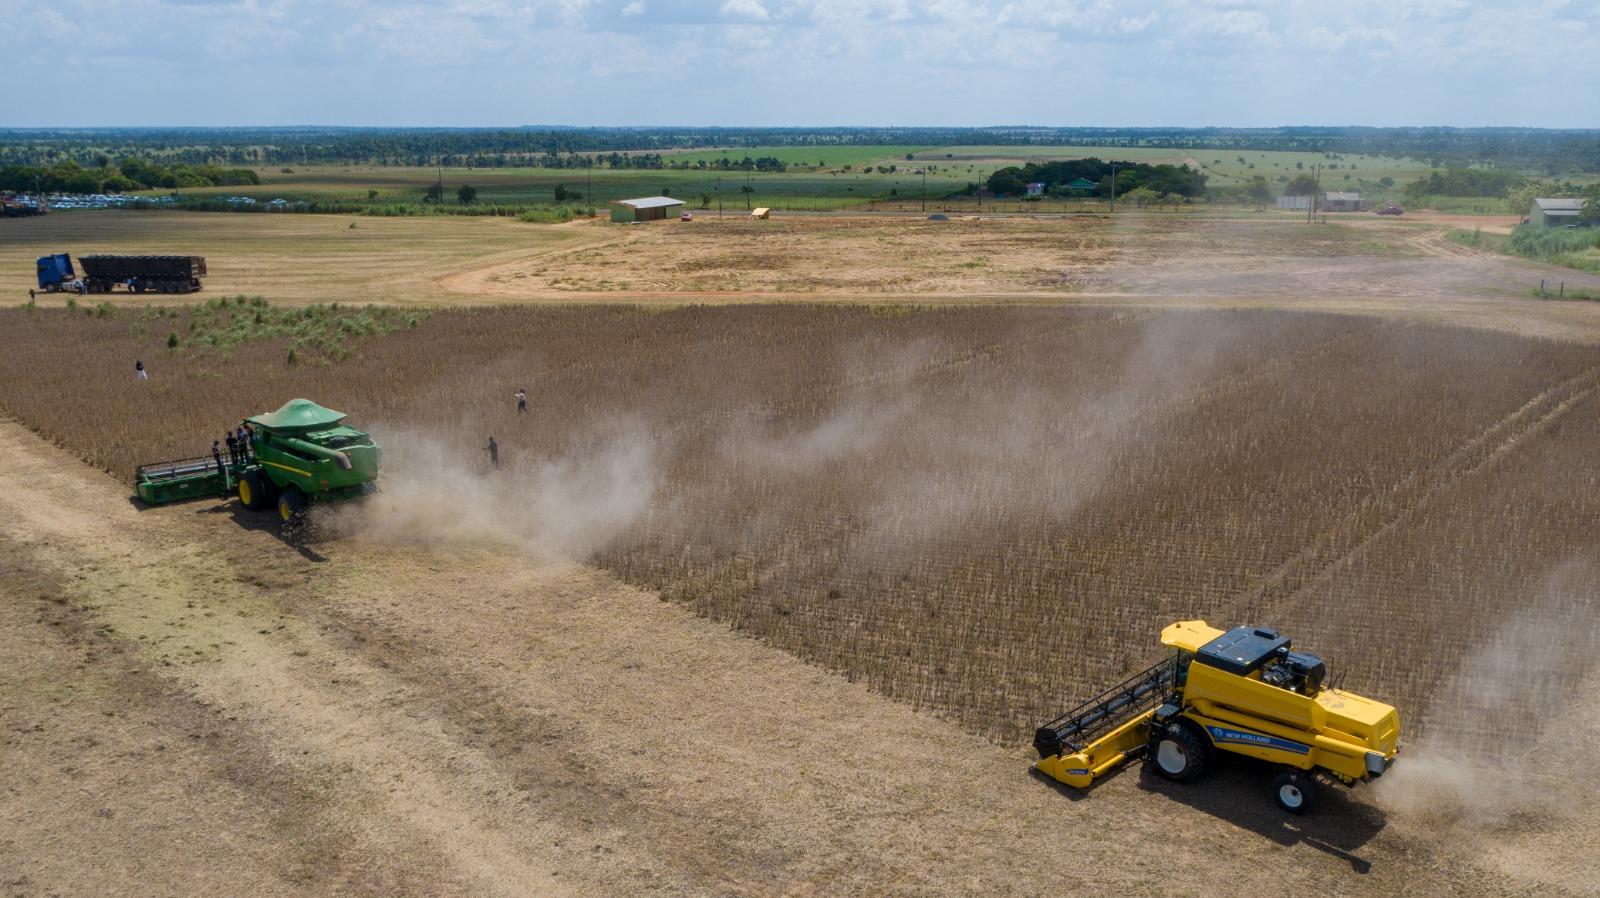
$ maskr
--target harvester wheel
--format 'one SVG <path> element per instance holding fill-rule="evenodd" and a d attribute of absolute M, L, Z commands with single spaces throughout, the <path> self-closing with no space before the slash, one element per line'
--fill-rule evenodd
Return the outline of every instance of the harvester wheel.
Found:
<path fill-rule="evenodd" d="M 298 488 L 291 485 L 282 492 L 278 500 L 278 508 L 280 516 L 285 523 L 292 523 L 297 521 L 304 515 L 309 503 L 304 493 Z"/>
<path fill-rule="evenodd" d="M 1151 756 L 1157 770 L 1162 776 L 1173 781 L 1185 782 L 1200 777 L 1208 768 L 1211 757 L 1211 745 L 1195 725 L 1184 719 L 1179 719 L 1154 735 Z"/>
<path fill-rule="evenodd" d="M 242 503 L 248 509 L 254 511 L 264 510 L 272 506 L 274 495 L 273 483 L 258 471 L 247 471 L 238 481 L 238 493 Z"/>
<path fill-rule="evenodd" d="M 1280 807 L 1289 813 L 1298 814 L 1304 813 L 1312 803 L 1312 779 L 1300 771 L 1286 770 L 1278 774 L 1273 781 L 1274 797 Z"/>

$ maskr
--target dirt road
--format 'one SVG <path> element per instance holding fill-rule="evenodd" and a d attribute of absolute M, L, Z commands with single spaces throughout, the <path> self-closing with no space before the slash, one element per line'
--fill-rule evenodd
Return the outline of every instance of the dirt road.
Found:
<path fill-rule="evenodd" d="M 1436 833 L 1423 819 L 1377 810 L 1370 792 L 1331 796 L 1320 816 L 1286 821 L 1263 795 L 1260 772 L 1241 764 L 1202 785 L 1174 787 L 1129 769 L 1082 798 L 1030 777 L 1025 749 L 994 746 L 586 568 L 483 545 L 391 546 L 346 539 L 296 546 L 230 505 L 210 501 L 141 512 L 122 487 L 13 424 L 0 421 L 0 650 L 8 662 L 0 668 L 0 870 L 6 895 L 256 894 L 261 895 L 701 895 L 1198 894 L 1225 880 L 1230 890 L 1359 895 L 1522 894 L 1552 874 L 1474 852 L 1474 842 Z M 1541 848 L 1560 857 L 1581 837 L 1543 832 Z M 1584 894 L 1568 861 L 1565 894 Z"/>

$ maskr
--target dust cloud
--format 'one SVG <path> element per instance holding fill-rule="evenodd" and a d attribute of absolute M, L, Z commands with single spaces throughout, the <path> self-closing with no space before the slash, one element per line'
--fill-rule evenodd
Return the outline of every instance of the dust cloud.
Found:
<path fill-rule="evenodd" d="M 1568 775 L 1590 765 L 1583 760 L 1600 734 L 1600 722 L 1574 698 L 1591 693 L 1600 669 L 1600 621 L 1596 617 L 1600 567 L 1587 560 L 1573 560 L 1552 572 L 1516 618 L 1504 621 L 1477 649 L 1468 653 L 1425 711 L 1426 735 L 1417 743 L 1404 744 L 1398 765 L 1376 787 L 1379 804 L 1433 825 L 1488 831 L 1519 829 L 1530 822 L 1568 819 L 1574 808 L 1592 806 L 1600 791 L 1591 778 Z"/>
<path fill-rule="evenodd" d="M 437 432 L 375 424 L 372 430 L 382 435 L 384 451 L 381 493 L 371 501 L 330 509 L 329 524 L 336 532 L 384 542 L 425 545 L 471 542 L 506 546 L 544 557 L 583 561 L 604 548 L 654 508 L 662 476 L 657 449 L 640 421 L 620 420 L 603 423 L 569 452 L 550 458 L 513 458 L 503 449 L 500 467 L 491 465 L 486 449 Z"/>
<path fill-rule="evenodd" d="M 1246 328 L 1219 325 L 1196 316 L 1168 315 L 1137 322 L 1138 338 L 1098 361 L 1092 384 L 1111 386 L 1099 391 L 1051 374 L 1038 378 L 979 368 L 970 359 L 929 343 L 901 347 L 887 360 L 875 359 L 875 372 L 845 370 L 838 381 L 861 386 L 840 395 L 832 409 L 799 427 L 788 421 L 761 426 L 750 422 L 727 429 L 718 443 L 724 463 L 754 480 L 807 481 L 826 491 L 848 482 L 854 494 L 839 507 L 851 509 L 854 554 L 846 563 L 898 554 L 909 558 L 961 537 L 980 521 L 1029 514 L 1042 523 L 1063 521 L 1107 487 L 1114 468 L 1130 477 L 1141 447 L 1159 444 L 1166 421 L 1213 378 L 1231 346 L 1248 336 Z M 907 378 L 884 377 L 885 370 L 918 372 Z M 1027 344 L 1031 335 L 1017 332 L 1011 342 Z"/>
<path fill-rule="evenodd" d="M 546 455 L 504 456 L 502 468 L 491 470 L 481 444 L 468 444 L 454 432 L 373 424 L 385 448 L 379 500 L 331 514 L 337 528 L 366 538 L 426 544 L 479 540 L 517 547 L 539 555 L 587 561 L 615 546 L 760 545 L 824 507 L 831 509 L 847 549 L 838 560 L 848 567 L 870 567 L 887 557 L 922 557 L 988 521 L 1026 516 L 1034 525 L 1064 521 L 1117 477 L 1133 477 L 1147 447 L 1159 445 L 1165 423 L 1211 381 L 1230 347 L 1249 337 L 1248 329 L 1189 314 L 1132 318 L 1115 326 L 1136 329 L 1081 358 L 1062 360 L 1056 372 L 981 363 L 987 350 L 932 339 L 845 353 L 828 380 L 836 389 L 799 407 L 771 408 L 756 402 L 684 427 L 642 411 L 632 418 L 587 420 Z M 1008 352 L 1024 351 L 1036 335 L 1020 330 L 1002 337 Z"/>

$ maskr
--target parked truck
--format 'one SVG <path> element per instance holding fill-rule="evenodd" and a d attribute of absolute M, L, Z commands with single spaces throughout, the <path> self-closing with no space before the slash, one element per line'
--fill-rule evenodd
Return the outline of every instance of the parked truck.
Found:
<path fill-rule="evenodd" d="M 37 201 L 30 198 L 6 195 L 0 197 L 0 217 L 24 217 L 44 214 L 47 210 Z"/>
<path fill-rule="evenodd" d="M 207 273 L 205 258 L 198 256 L 135 255 L 92 255 L 80 257 L 78 261 L 82 269 L 82 278 L 77 277 L 70 254 L 61 253 L 42 257 L 37 260 L 38 289 L 49 292 L 109 293 L 120 286 L 135 294 L 148 292 L 185 294 L 202 289 L 202 279 Z"/>

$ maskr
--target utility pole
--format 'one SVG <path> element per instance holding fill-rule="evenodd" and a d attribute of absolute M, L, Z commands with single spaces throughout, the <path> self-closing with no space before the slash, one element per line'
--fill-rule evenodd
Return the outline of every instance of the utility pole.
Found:
<path fill-rule="evenodd" d="M 926 181 L 927 169 L 926 165 L 921 170 L 922 179 L 921 194 L 921 211 L 926 213 Z"/>
<path fill-rule="evenodd" d="M 719 221 L 723 216 L 723 210 L 721 186 L 722 186 L 722 179 L 719 175 L 716 181 L 716 185 L 718 209 L 718 215 Z"/>
<path fill-rule="evenodd" d="M 594 207 L 592 196 L 592 160 L 586 160 L 586 192 L 587 198 L 586 202 L 592 214 Z"/>
<path fill-rule="evenodd" d="M 1110 213 L 1114 215 L 1115 207 L 1116 185 L 1116 168 L 1114 163 L 1111 164 L 1111 176 L 1112 180 L 1110 202 Z"/>
<path fill-rule="evenodd" d="M 1313 223 L 1315 211 L 1317 206 L 1317 200 L 1320 193 L 1320 165 L 1315 163 L 1313 167 L 1314 181 L 1314 191 L 1308 206 L 1308 224 Z"/>

